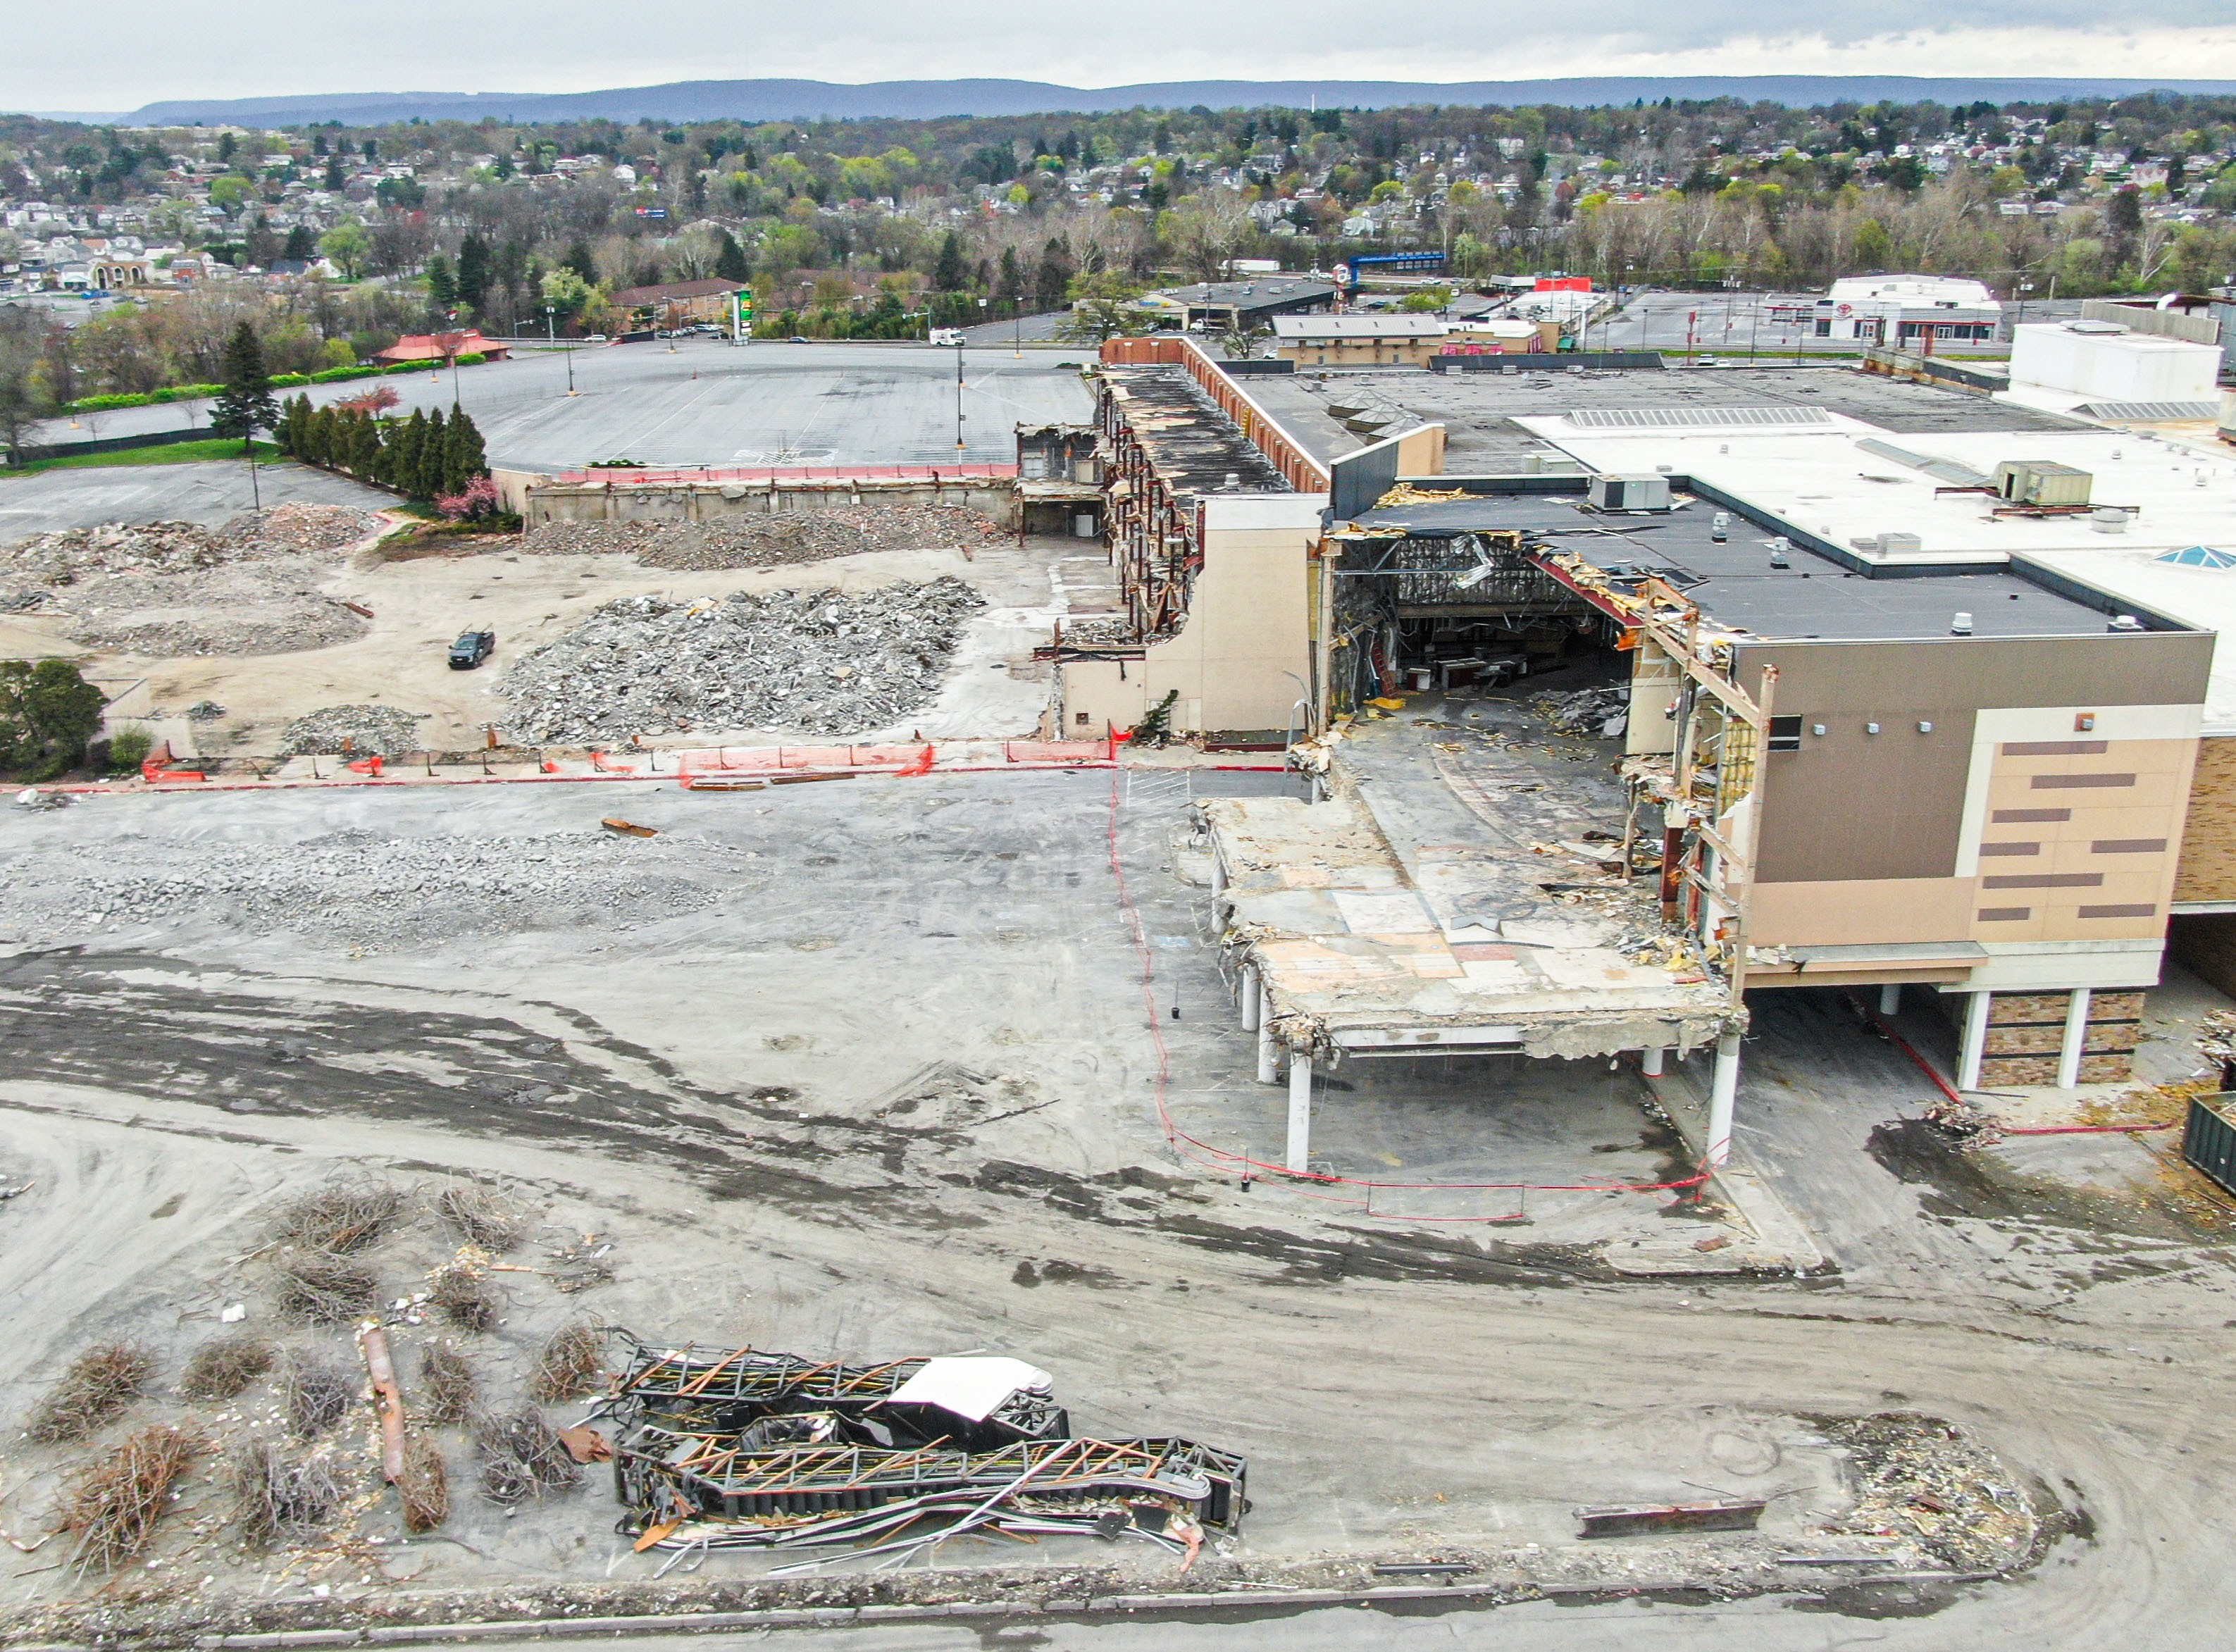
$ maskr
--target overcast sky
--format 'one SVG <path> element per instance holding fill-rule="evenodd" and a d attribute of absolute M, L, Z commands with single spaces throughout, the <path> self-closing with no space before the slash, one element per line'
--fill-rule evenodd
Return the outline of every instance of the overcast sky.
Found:
<path fill-rule="evenodd" d="M 0 0 L 0 108 L 124 112 L 156 99 L 396 90 L 558 92 L 687 80 L 795 76 L 848 82 L 908 78 L 1003 77 L 1088 86 L 1187 79 L 1382 78 L 1440 82 L 1607 74 L 1823 73 L 2236 78 L 2236 10 L 2228 0 L 1834 0 L 1806 7 L 1738 0 L 1608 0 L 1575 10 L 1542 3 L 1404 9 L 1349 0 L 1143 0 L 1112 6 L 1003 0 L 904 5 L 891 0 L 826 0 L 812 6 L 755 0 L 672 0 L 636 9 L 602 0 L 388 0 L 374 5 L 264 0 L 186 8 L 174 0 L 95 0 L 93 5 Z"/>

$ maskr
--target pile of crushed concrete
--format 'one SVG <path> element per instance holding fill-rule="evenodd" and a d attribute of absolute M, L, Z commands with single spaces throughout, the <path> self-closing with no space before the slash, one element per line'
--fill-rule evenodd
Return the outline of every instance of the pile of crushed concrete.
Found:
<path fill-rule="evenodd" d="M 629 554 L 646 567 L 687 571 L 717 570 L 801 563 L 876 551 L 976 547 L 1009 538 L 1008 532 L 982 511 L 959 505 L 881 505 L 838 506 L 786 513 L 726 515 L 700 523 L 602 522 L 545 523 L 526 535 L 522 547 L 531 553 L 548 555 Z"/>
<path fill-rule="evenodd" d="M 595 831 L 511 836 L 403 838 L 365 830 L 345 830 L 295 845 L 207 840 L 175 857 L 155 850 L 130 862 L 13 863 L 0 867 L 0 926 L 16 934 L 78 933 L 177 921 L 220 923 L 234 934 L 282 930 L 366 947 L 431 946 L 450 940 L 595 924 L 601 930 L 633 928 L 703 910 L 719 897 L 713 872 L 728 885 L 751 872 L 727 849 L 670 836 L 645 839 Z"/>
<path fill-rule="evenodd" d="M 93 648 L 152 658 L 201 655 L 253 655 L 332 646 L 364 632 L 365 618 L 321 590 L 343 550 L 379 530 L 381 518 L 351 506 L 292 503 L 235 517 L 214 528 L 179 521 L 139 525 L 115 523 L 38 536 L 0 554 L 0 609 L 55 617 L 65 635 Z"/>
<path fill-rule="evenodd" d="M 427 714 L 412 714 L 398 708 L 368 704 L 351 704 L 318 708 L 292 721 L 282 732 L 280 755 L 335 754 L 393 756 L 423 748 L 418 725 Z"/>
<path fill-rule="evenodd" d="M 983 600 L 959 579 L 944 576 L 924 583 L 899 582 L 864 593 L 780 590 L 686 602 L 654 595 L 627 597 L 604 605 L 582 627 L 524 656 L 497 686 L 513 707 L 509 732 L 530 742 L 575 744 L 622 740 L 634 734 L 782 728 L 819 734 L 859 735 L 895 724 L 931 702 L 966 623 Z"/>

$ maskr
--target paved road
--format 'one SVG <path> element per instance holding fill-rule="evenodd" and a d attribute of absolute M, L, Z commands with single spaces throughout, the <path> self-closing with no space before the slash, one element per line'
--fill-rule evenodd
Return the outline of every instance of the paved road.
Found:
<path fill-rule="evenodd" d="M 1054 342 L 1060 338 L 1060 330 L 1071 319 L 1069 312 L 1055 312 L 1024 316 L 1012 320 L 991 322 L 963 330 L 967 346 L 990 347 L 1009 346 L 1016 343 Z M 1092 352 L 1093 346 L 1081 346 L 1082 350 Z"/>
<path fill-rule="evenodd" d="M 213 525 L 252 507 L 252 481 L 246 464 L 210 462 L 139 466 L 67 468 L 11 477 L 0 472 L 0 544 L 43 533 L 109 522 L 187 521 Z M 355 504 L 372 510 L 396 503 L 394 496 L 291 463 L 260 466 L 253 485 L 266 506 L 289 501 Z"/>
<path fill-rule="evenodd" d="M 922 345 L 752 344 L 695 339 L 527 352 L 503 363 L 319 387 L 310 393 L 317 405 L 365 392 L 374 382 L 396 387 L 409 407 L 448 408 L 455 396 L 482 429 L 493 464 L 549 471 L 621 457 L 667 465 L 954 462 L 957 457 L 957 352 Z M 974 463 L 1013 461 L 1015 423 L 1085 419 L 1092 408 L 1078 373 L 1053 352 L 1031 351 L 1020 362 L 1006 350 L 963 350 L 963 458 Z M 207 425 L 207 406 L 193 402 L 82 418 L 79 430 L 51 424 L 34 439 L 53 441 Z"/>

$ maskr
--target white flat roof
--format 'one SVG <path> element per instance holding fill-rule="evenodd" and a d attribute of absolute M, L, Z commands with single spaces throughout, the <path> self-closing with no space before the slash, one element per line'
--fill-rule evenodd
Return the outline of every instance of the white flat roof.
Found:
<path fill-rule="evenodd" d="M 1284 316 L 1275 317 L 1273 324 L 1278 337 L 1283 339 L 1303 338 L 1360 339 L 1365 339 L 1442 338 L 1454 325 L 1444 319 L 1428 316 L 1391 317 L 1355 316 Z"/>
<path fill-rule="evenodd" d="M 1913 434 L 1883 431 L 1848 419 L 1840 429 L 1815 431 L 1583 431 L 1565 418 L 1516 420 L 1598 471 L 1635 475 L 1661 469 L 1697 478 L 1757 509 L 1849 550 L 1854 538 L 1898 531 L 1918 535 L 1921 551 L 1891 557 L 1853 551 L 1883 565 L 1908 563 L 2005 565 L 2014 555 L 2183 622 L 2218 633 L 2236 632 L 2236 572 L 2156 563 L 2157 555 L 2199 545 L 2236 552 L 2236 454 L 2114 431 Z M 2087 516 L 2039 517 L 1990 515 L 1991 500 L 1976 493 L 1936 493 L 1948 482 L 1860 445 L 1866 439 L 1988 475 L 2003 460 L 2051 461 L 2090 472 L 2094 503 L 2138 507 L 2139 512 L 2118 535 L 2098 533 Z M 2206 734 L 2236 734 L 2236 645 L 2217 648 L 2206 708 Z"/>

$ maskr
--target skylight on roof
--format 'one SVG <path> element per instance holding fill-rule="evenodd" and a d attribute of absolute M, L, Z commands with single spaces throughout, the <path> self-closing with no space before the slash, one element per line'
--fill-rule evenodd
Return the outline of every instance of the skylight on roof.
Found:
<path fill-rule="evenodd" d="M 2153 559 L 2157 562 L 2198 568 L 2226 570 L 2236 568 L 2236 553 L 2200 546 L 2162 552 Z"/>

